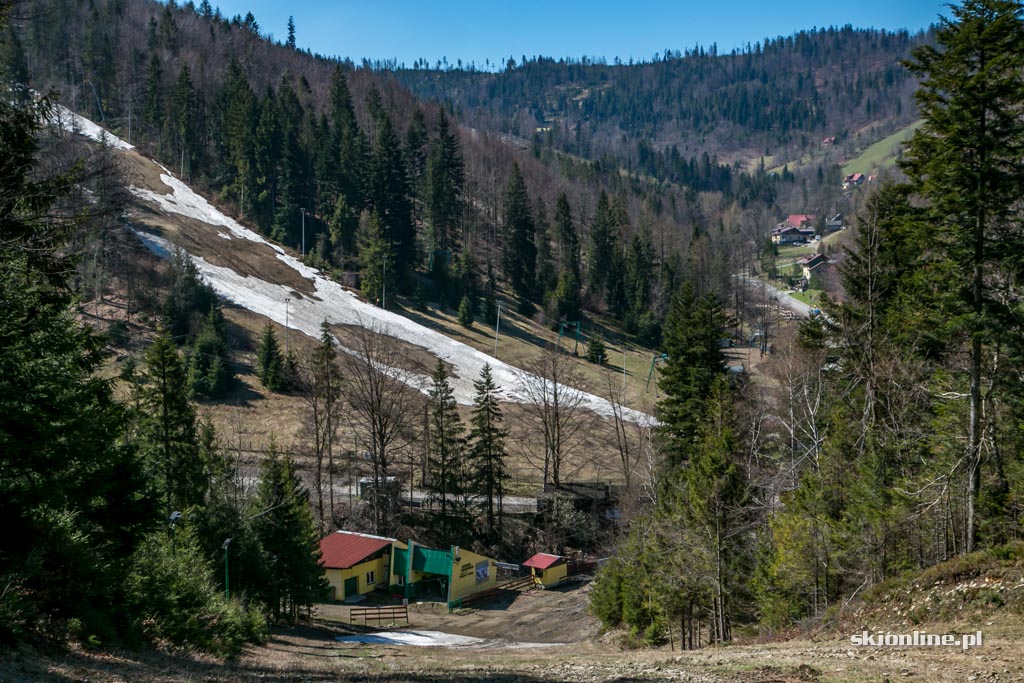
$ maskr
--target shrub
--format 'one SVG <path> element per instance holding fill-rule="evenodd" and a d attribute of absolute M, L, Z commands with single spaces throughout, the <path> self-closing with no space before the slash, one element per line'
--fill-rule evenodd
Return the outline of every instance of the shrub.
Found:
<path fill-rule="evenodd" d="M 261 613 L 246 608 L 238 599 L 226 599 L 214 582 L 212 569 L 204 557 L 194 533 L 186 526 L 177 528 L 174 537 L 159 531 L 146 537 L 134 556 L 126 588 L 130 613 L 137 621 L 143 636 L 152 643 L 199 650 L 229 656 L 238 653 L 245 643 L 259 640 L 266 634 L 266 625 Z"/>

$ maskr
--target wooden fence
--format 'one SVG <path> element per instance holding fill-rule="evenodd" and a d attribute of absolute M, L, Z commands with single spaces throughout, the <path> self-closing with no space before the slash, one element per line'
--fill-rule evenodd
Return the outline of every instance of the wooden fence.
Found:
<path fill-rule="evenodd" d="M 408 608 L 406 605 L 398 605 L 394 606 L 372 607 L 353 607 L 349 608 L 349 623 L 352 624 L 360 623 L 365 626 L 373 622 L 379 626 L 384 623 L 396 623 L 400 620 L 404 621 L 405 625 L 409 625 Z"/>
<path fill-rule="evenodd" d="M 457 608 L 469 606 L 476 603 L 484 602 L 493 598 L 506 591 L 520 591 L 534 587 L 534 580 L 532 575 L 526 575 L 526 576 L 515 578 L 497 585 L 493 588 L 456 600 L 449 604 L 449 611 Z"/>

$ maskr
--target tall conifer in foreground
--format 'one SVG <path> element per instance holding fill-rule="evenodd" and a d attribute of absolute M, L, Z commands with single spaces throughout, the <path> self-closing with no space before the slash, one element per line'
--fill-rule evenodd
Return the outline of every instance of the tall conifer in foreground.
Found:
<path fill-rule="evenodd" d="M 506 441 L 508 433 L 502 426 L 503 419 L 499 401 L 500 393 L 493 379 L 490 364 L 485 364 L 481 371 L 480 378 L 474 381 L 475 394 L 469 438 L 468 463 L 469 479 L 475 492 L 481 494 L 481 504 L 485 514 L 488 534 L 491 539 L 500 536 L 503 492 L 505 484 L 510 477 L 506 462 Z"/>
<path fill-rule="evenodd" d="M 959 284 L 956 299 L 948 302 L 945 314 L 961 322 L 961 332 L 968 340 L 968 423 L 966 427 L 966 553 L 974 549 L 978 524 L 976 510 L 977 499 L 982 493 L 982 468 L 986 450 L 986 433 L 991 433 L 992 413 L 986 410 L 984 393 L 992 380 L 993 357 L 1001 343 L 1022 346 L 1009 331 L 1019 325 L 1015 311 L 1022 297 L 1005 284 L 1018 281 L 1024 245 L 1020 199 L 1024 174 L 1020 162 L 1024 152 L 1024 24 L 1021 4 L 1013 0 L 967 0 L 951 9 L 953 19 L 943 19 L 936 34 L 937 44 L 918 47 L 907 67 L 922 80 L 916 96 L 924 122 L 907 145 L 902 166 L 917 194 L 926 202 L 933 247 L 939 258 L 947 260 Z M 994 462 L 995 475 L 1002 477 L 1002 463 Z"/>

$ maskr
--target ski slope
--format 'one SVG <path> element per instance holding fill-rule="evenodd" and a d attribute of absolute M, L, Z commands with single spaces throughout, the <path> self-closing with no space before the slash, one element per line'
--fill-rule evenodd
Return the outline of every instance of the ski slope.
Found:
<path fill-rule="evenodd" d="M 240 274 L 229 268 L 215 265 L 194 254 L 189 254 L 204 279 L 223 299 L 314 338 L 319 337 L 321 323 L 362 326 L 425 349 L 452 366 L 452 384 L 456 400 L 462 405 L 471 405 L 475 393 L 473 385 L 485 364 L 490 364 L 495 383 L 499 386 L 506 401 L 525 402 L 522 387 L 542 380 L 472 347 L 400 315 L 369 304 L 274 244 L 221 212 L 162 166 L 160 178 L 170 190 L 166 195 L 133 185 L 130 190 L 135 196 L 168 214 L 178 214 L 204 223 L 229 242 L 223 248 L 231 249 L 230 240 L 245 240 L 267 245 L 273 250 L 277 259 L 312 283 L 315 295 L 302 295 L 291 287 Z M 73 121 L 72 130 L 120 151 L 133 148 L 94 123 L 62 107 L 61 117 Z M 153 253 L 166 257 L 175 247 L 166 240 L 141 230 L 135 230 L 139 238 Z M 584 392 L 581 406 L 605 417 L 612 417 L 612 406 L 605 398 Z M 648 425 L 654 418 L 642 412 L 623 408 L 623 417 L 630 421 Z M 416 389 L 426 392 L 429 380 L 425 375 L 414 380 Z"/>

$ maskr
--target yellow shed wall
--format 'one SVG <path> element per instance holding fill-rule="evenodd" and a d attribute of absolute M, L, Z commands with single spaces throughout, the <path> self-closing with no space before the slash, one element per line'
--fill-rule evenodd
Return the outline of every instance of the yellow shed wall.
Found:
<path fill-rule="evenodd" d="M 460 548 L 459 554 L 460 559 L 453 563 L 448 601 L 452 601 L 496 587 L 496 568 L 494 560 Z M 487 580 L 477 583 L 477 565 L 487 562 Z"/>
<path fill-rule="evenodd" d="M 551 587 L 561 582 L 567 576 L 568 564 L 564 563 L 549 568 L 541 572 L 543 576 L 538 576 L 539 570 L 535 568 L 531 568 L 535 583 L 539 584 L 546 588 Z"/>
<path fill-rule="evenodd" d="M 379 558 L 358 564 L 348 569 L 329 569 L 325 570 L 326 577 L 330 585 L 335 600 L 341 600 L 349 596 L 344 596 L 344 581 L 354 576 L 357 577 L 357 590 L 359 594 L 365 594 L 373 591 L 378 584 L 383 584 L 387 581 L 388 563 L 390 559 L 390 554 Z M 374 571 L 374 583 L 368 583 L 365 578 L 369 571 Z"/>

